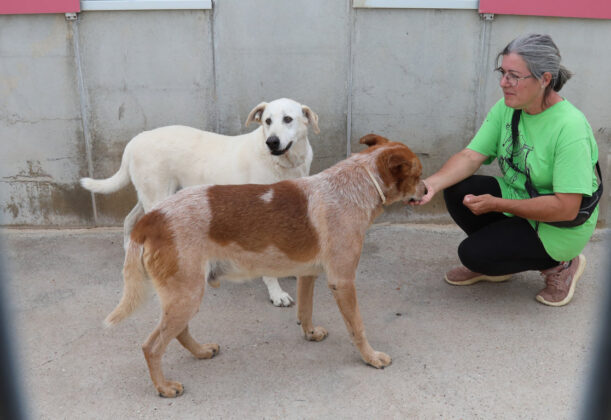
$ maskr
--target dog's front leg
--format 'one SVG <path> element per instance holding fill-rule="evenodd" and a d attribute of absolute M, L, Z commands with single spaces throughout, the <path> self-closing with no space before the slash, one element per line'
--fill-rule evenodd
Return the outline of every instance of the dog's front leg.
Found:
<path fill-rule="evenodd" d="M 328 334 L 325 328 L 319 326 L 314 328 L 312 322 L 313 293 L 316 277 L 310 276 L 300 276 L 297 280 L 297 295 L 298 319 L 304 332 L 306 339 L 310 341 L 322 341 Z"/>
<path fill-rule="evenodd" d="M 261 278 L 267 287 L 270 299 L 273 305 L 279 307 L 287 307 L 293 305 L 293 300 L 289 294 L 282 290 L 277 279 L 278 278 L 266 277 L 265 276 Z"/>
<path fill-rule="evenodd" d="M 370 345 L 366 337 L 363 324 L 358 305 L 354 283 L 354 278 L 341 280 L 329 278 L 329 287 L 332 291 L 353 342 L 360 352 L 363 359 L 367 364 L 377 368 L 384 368 L 392 362 L 390 356 L 382 352 L 375 351 Z"/>

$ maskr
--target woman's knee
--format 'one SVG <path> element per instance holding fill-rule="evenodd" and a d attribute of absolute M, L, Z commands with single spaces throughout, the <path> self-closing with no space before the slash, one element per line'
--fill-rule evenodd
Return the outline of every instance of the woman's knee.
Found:
<path fill-rule="evenodd" d="M 465 194 L 465 180 L 458 183 L 443 190 L 443 194 L 444 200 L 446 204 L 446 207 L 451 208 L 458 204 L 462 204 L 463 199 Z"/>
<path fill-rule="evenodd" d="M 470 194 L 478 195 L 485 194 L 489 194 L 500 197 L 502 195 L 498 183 L 494 177 L 481 175 L 473 175 L 447 188 L 443 192 L 446 205 L 449 209 L 462 204 L 465 195 Z"/>
<path fill-rule="evenodd" d="M 478 249 L 477 243 L 468 237 L 459 244 L 458 251 L 458 255 L 461 262 L 465 267 L 474 272 L 482 273 L 486 274 L 486 266 L 485 262 L 481 259 L 482 254 L 481 249 Z"/>

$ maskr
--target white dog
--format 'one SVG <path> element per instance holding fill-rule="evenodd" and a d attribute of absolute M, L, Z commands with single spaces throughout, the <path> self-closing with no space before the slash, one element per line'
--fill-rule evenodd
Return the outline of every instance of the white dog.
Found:
<path fill-rule="evenodd" d="M 285 98 L 268 103 L 263 102 L 256 106 L 247 117 L 246 127 L 253 121 L 262 125 L 252 132 L 237 136 L 226 136 L 183 126 L 168 126 L 140 133 L 127 144 L 123 154 L 120 169 L 112 177 L 101 180 L 81 178 L 81 186 L 95 193 L 110 193 L 125 187 L 131 181 L 137 191 L 138 202 L 124 220 L 124 244 L 128 243 L 130 233 L 138 220 L 156 204 L 182 188 L 202 184 L 271 184 L 282 180 L 308 176 L 313 154 L 307 135 L 307 125 L 311 124 L 315 132 L 319 134 L 318 115 L 307 106 Z M 272 302 L 276 306 L 289 306 L 293 301 L 290 295 L 282 290 L 276 278 L 263 277 Z"/>

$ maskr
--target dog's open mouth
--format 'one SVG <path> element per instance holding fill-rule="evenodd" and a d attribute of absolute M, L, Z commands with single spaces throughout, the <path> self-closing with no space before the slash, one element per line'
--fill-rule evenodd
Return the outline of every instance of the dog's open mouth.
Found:
<path fill-rule="evenodd" d="M 271 153 L 273 155 L 278 156 L 282 155 L 288 151 L 291 147 L 293 143 L 292 140 L 287 146 L 287 147 L 281 150 L 272 150 Z"/>

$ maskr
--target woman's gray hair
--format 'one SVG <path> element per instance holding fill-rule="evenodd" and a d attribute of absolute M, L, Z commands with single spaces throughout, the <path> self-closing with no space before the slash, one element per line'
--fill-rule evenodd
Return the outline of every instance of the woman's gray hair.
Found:
<path fill-rule="evenodd" d="M 545 89 L 544 98 L 547 98 L 549 94 L 552 90 L 558 92 L 571 77 L 573 73 L 560 64 L 561 56 L 558 48 L 549 35 L 535 34 L 530 34 L 519 37 L 510 42 L 497 56 L 496 62 L 498 67 L 503 56 L 513 53 L 520 55 L 527 65 L 529 70 L 534 77 L 540 80 L 545 72 L 549 72 L 552 76 L 552 80 Z"/>

